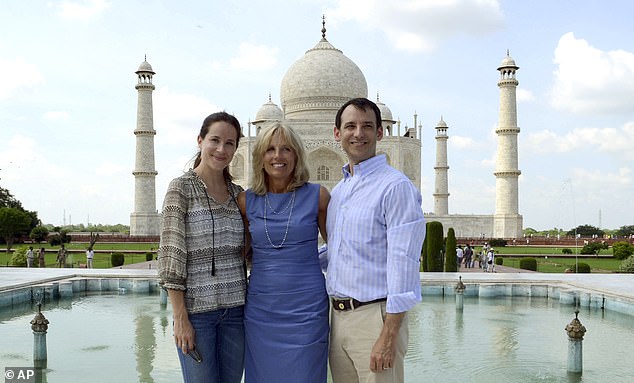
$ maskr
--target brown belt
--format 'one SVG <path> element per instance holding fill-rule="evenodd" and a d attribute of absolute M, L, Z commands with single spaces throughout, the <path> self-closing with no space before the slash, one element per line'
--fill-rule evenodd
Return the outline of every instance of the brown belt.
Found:
<path fill-rule="evenodd" d="M 344 299 L 338 299 L 332 298 L 332 304 L 334 309 L 338 311 L 346 311 L 354 309 L 366 305 L 381 302 L 388 300 L 386 298 L 382 298 L 366 302 L 362 302 L 352 298 Z"/>

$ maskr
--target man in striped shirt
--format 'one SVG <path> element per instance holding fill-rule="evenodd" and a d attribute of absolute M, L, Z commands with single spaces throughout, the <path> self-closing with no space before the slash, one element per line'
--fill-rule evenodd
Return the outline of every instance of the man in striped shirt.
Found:
<path fill-rule="evenodd" d="M 326 287 L 332 301 L 329 361 L 334 383 L 365 382 L 404 382 L 403 364 L 408 342 L 407 312 L 421 300 L 419 269 L 419 260 L 425 232 L 425 223 L 421 206 L 421 195 L 408 178 L 387 164 L 386 155 L 376 155 L 376 144 L 383 136 L 380 111 L 376 104 L 364 98 L 347 101 L 336 114 L 334 137 L 341 145 L 349 161 L 343 168 L 343 180 L 332 190 L 327 219 L 328 245 Z"/>

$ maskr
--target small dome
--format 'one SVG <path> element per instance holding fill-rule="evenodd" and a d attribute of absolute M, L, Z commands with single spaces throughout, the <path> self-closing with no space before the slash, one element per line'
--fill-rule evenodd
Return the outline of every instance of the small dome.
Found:
<path fill-rule="evenodd" d="M 379 97 L 377 93 L 377 99 L 376 104 L 380 110 L 381 114 L 381 117 L 383 121 L 388 121 L 393 123 L 395 122 L 391 111 L 386 105 L 379 100 Z"/>
<path fill-rule="evenodd" d="M 150 64 L 145 60 L 139 65 L 138 71 L 137 69 L 136 73 L 143 72 L 149 72 L 153 74 L 155 74 Z"/>
<path fill-rule="evenodd" d="M 442 116 L 440 120 L 437 124 L 436 127 L 441 128 L 446 128 L 448 127 L 446 123 L 443 119 Z"/>
<path fill-rule="evenodd" d="M 269 99 L 267 103 L 263 104 L 261 108 L 257 112 L 254 122 L 258 122 L 262 121 L 271 120 L 279 121 L 283 120 L 283 113 L 281 109 L 277 105 L 271 101 L 271 97 L 269 94 Z"/>
<path fill-rule="evenodd" d="M 519 69 L 519 68 L 514 60 L 510 55 L 508 51 L 507 50 L 507 54 L 503 59 L 500 66 L 499 65 L 498 70 L 504 68 L 510 68 Z"/>

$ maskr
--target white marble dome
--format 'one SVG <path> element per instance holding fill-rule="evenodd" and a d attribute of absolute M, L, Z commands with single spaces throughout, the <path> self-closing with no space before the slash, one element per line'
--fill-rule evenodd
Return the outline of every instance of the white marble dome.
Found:
<path fill-rule="evenodd" d="M 498 69 L 499 70 L 503 68 L 510 68 L 519 69 L 519 68 L 514 60 L 510 55 L 508 51 L 507 54 L 503 59 Z"/>
<path fill-rule="evenodd" d="M 323 37 L 313 48 L 308 51 L 288 69 L 282 81 L 280 96 L 282 106 L 286 119 L 309 118 L 314 118 L 316 112 L 327 110 L 336 112 L 341 105 L 352 98 L 367 97 L 367 82 L 362 72 L 356 64 L 332 45 Z"/>
<path fill-rule="evenodd" d="M 381 117 L 383 121 L 387 121 L 394 122 L 393 116 L 391 111 L 389 107 L 379 100 L 379 98 L 377 95 L 377 99 L 376 104 L 378 107 L 381 113 Z"/>
<path fill-rule="evenodd" d="M 153 74 L 155 73 L 152 68 L 150 64 L 146 61 L 143 61 L 139 66 L 139 67 L 136 73 L 141 72 L 150 72 Z"/>
<path fill-rule="evenodd" d="M 271 97 L 269 96 L 268 102 L 262 105 L 256 114 L 255 120 L 252 122 L 256 123 L 262 121 L 279 121 L 283 120 L 283 113 L 281 109 L 277 105 L 271 101 Z"/>

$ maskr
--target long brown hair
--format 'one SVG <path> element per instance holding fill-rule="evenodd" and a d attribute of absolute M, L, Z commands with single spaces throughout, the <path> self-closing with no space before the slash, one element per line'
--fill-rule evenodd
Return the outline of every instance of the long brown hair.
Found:
<path fill-rule="evenodd" d="M 240 124 L 236 117 L 223 111 L 214 113 L 206 117 L 203 122 L 198 136 L 203 139 L 207 134 L 211 125 L 216 122 L 225 122 L 233 126 L 236 130 L 237 135 L 236 144 L 236 149 L 237 149 L 240 139 L 243 136 Z M 227 182 L 234 180 L 229 170 L 228 166 L 223 169 L 223 177 Z M 193 168 L 195 168 L 201 163 L 201 152 L 199 149 L 194 159 Z"/>

